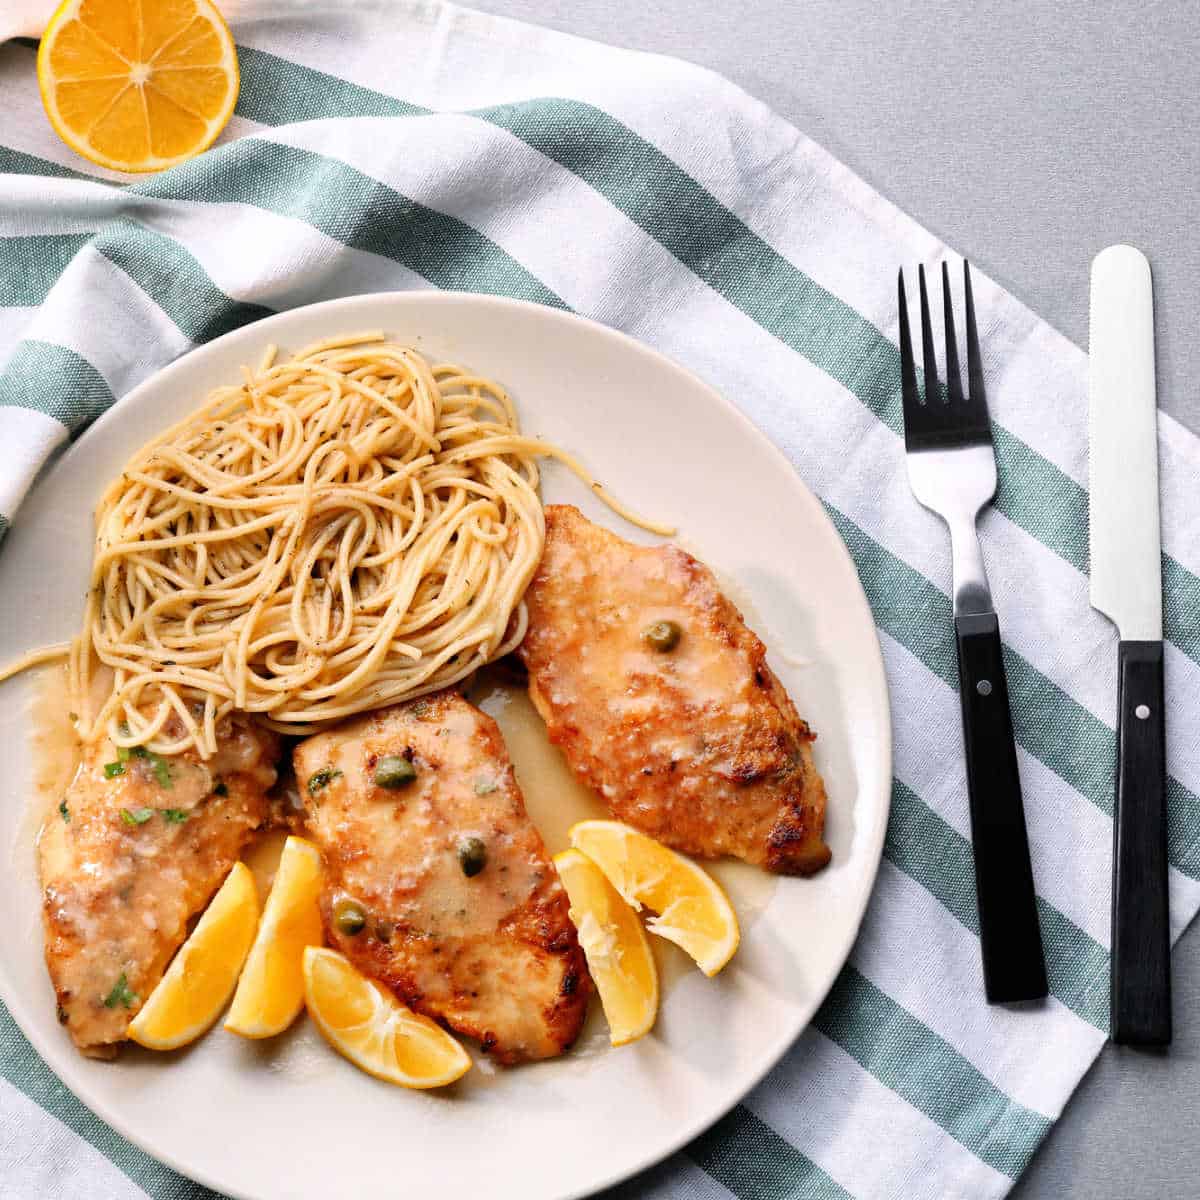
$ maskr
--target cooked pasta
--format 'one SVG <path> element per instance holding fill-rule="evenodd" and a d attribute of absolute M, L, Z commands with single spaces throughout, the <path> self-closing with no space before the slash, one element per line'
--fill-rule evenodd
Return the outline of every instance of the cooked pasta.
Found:
<path fill-rule="evenodd" d="M 499 384 L 453 365 L 428 363 L 419 353 L 371 333 L 328 339 L 278 363 L 272 353 L 238 385 L 218 388 L 197 411 L 140 450 L 104 494 L 96 511 L 96 547 L 82 633 L 70 647 L 70 673 L 80 735 L 86 740 L 106 731 L 118 746 L 145 745 L 162 754 L 194 747 L 205 757 L 216 751 L 217 723 L 233 709 L 252 714 L 276 730 L 300 734 L 331 720 L 452 685 L 521 642 L 527 624 L 522 598 L 542 551 L 544 531 L 537 458 L 549 454 L 561 460 L 617 511 L 629 517 L 569 454 L 520 432 L 512 402 Z M 90 679 L 98 663 L 112 670 L 113 682 L 103 703 L 92 704 Z"/>

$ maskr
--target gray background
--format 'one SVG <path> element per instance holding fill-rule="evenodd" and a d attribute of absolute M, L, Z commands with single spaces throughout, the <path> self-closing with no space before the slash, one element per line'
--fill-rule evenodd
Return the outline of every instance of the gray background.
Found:
<path fill-rule="evenodd" d="M 651 5 L 615 0 L 469 0 L 476 7 L 608 42 L 673 54 L 717 70 L 774 108 L 1080 345 L 1087 346 L 1087 272 L 1094 253 L 1116 240 L 1144 249 L 1154 269 L 1160 404 L 1200 433 L 1200 341 L 1195 337 L 1200 309 L 1200 8 L 1189 0 L 1167 3 L 1098 0 L 1010 0 L 1004 3 L 934 0 L 768 0 L 747 6 L 727 0 L 659 0 Z M 1200 1194 L 1200 928 L 1194 924 L 1174 952 L 1175 1040 L 1167 1057 L 1107 1047 L 1012 1195 L 1017 1200 L 1190 1200 Z"/>

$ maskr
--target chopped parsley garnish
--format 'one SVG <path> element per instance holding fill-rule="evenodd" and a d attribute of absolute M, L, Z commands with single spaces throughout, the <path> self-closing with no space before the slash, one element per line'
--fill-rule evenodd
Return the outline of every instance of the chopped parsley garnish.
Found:
<path fill-rule="evenodd" d="M 480 778 L 475 781 L 474 790 L 476 795 L 481 796 L 487 795 L 496 791 L 498 786 L 495 781 L 483 778 Z"/>
<path fill-rule="evenodd" d="M 122 809 L 122 819 L 126 824 L 133 825 L 140 825 L 150 820 L 154 813 L 154 809 L 146 807 L 132 809 L 128 808 Z"/>
<path fill-rule="evenodd" d="M 163 756 L 148 750 L 143 746 L 117 747 L 117 761 L 104 765 L 105 778 L 112 778 L 125 773 L 125 764 L 131 759 L 142 759 L 148 762 L 158 784 L 164 788 L 172 788 L 172 778 L 169 764 Z"/>
<path fill-rule="evenodd" d="M 420 719 L 425 716 L 429 709 L 429 703 L 421 699 L 415 703 L 412 710 L 414 716 Z"/>
<path fill-rule="evenodd" d="M 228 788 L 223 780 L 218 780 L 213 789 L 213 793 L 218 796 L 223 797 L 228 796 Z"/>
<path fill-rule="evenodd" d="M 128 1009 L 138 1002 L 139 997 L 131 990 L 128 984 L 126 974 L 122 972 L 111 990 L 103 1001 L 105 1008 L 115 1008 L 118 1004 Z"/>
<path fill-rule="evenodd" d="M 146 755 L 150 762 L 157 782 L 162 787 L 168 789 L 172 787 L 172 778 L 169 765 L 165 758 L 158 754 L 150 753 Z"/>
<path fill-rule="evenodd" d="M 325 767 L 314 773 L 308 780 L 307 787 L 310 795 L 315 795 L 323 789 L 336 778 L 341 776 L 342 772 L 338 769 L 330 767 Z"/>
<path fill-rule="evenodd" d="M 189 814 L 186 810 L 175 808 L 168 808 L 161 811 L 163 817 L 168 823 L 175 824 L 179 824 L 188 820 Z"/>
<path fill-rule="evenodd" d="M 58 811 L 64 822 L 70 822 L 70 813 L 65 799 L 59 802 Z"/>

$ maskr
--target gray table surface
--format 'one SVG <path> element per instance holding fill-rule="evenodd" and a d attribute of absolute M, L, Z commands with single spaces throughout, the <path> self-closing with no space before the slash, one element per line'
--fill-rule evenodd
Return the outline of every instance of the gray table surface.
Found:
<path fill-rule="evenodd" d="M 670 54 L 713 68 L 765 101 L 1076 342 L 1086 347 L 1088 269 L 1094 253 L 1116 240 L 1143 248 L 1154 267 L 1160 404 L 1200 433 L 1200 340 L 1195 335 L 1200 304 L 1200 13 L 1190 1 L 1130 3 L 1113 0 L 1007 0 L 999 5 L 940 0 L 763 0 L 755 5 L 718 0 L 664 0 L 637 6 L 623 0 L 468 0 L 476 7 L 608 42 Z M 1200 937 L 1194 924 L 1174 951 L 1175 1041 L 1166 1057 L 1106 1047 L 1012 1195 L 1015 1200 L 1190 1200 L 1200 1194 Z"/>

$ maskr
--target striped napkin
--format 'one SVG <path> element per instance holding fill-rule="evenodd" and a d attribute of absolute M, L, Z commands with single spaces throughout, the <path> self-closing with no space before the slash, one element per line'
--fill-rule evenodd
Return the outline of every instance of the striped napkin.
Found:
<path fill-rule="evenodd" d="M 233 14 L 244 84 L 236 116 L 219 146 L 187 165 L 131 185 L 75 158 L 53 136 L 39 109 L 31 44 L 0 47 L 0 518 L 19 521 L 19 500 L 45 457 L 151 372 L 200 343 L 275 310 L 350 293 L 433 287 L 502 293 L 573 310 L 622 329 L 682 362 L 730 397 L 783 449 L 819 496 L 854 557 L 879 625 L 895 714 L 895 778 L 885 858 L 858 944 L 816 1020 L 773 1073 L 716 1127 L 622 1193 L 663 1197 L 1001 1197 L 1020 1173 L 1106 1038 L 1115 634 L 1087 605 L 1085 354 L 979 274 L 975 289 L 1001 476 L 997 506 L 983 518 L 985 549 L 1002 623 L 1053 998 L 1041 1010 L 1020 1012 L 983 1003 L 950 617 L 948 543 L 941 525 L 910 498 L 902 454 L 894 285 L 897 265 L 936 262 L 947 249 L 788 124 L 721 78 L 675 60 L 620 51 L 440 4 L 262 2 Z M 205 1194 L 101 1126 L 45 1069 L 7 1015 L 0 1019 L 0 1193 L 22 1197 L 195 1197 Z M 1168 647 L 1171 900 L 1176 934 L 1200 906 L 1200 727 L 1178 698 L 1200 694 L 1200 524 L 1185 518 L 1200 479 L 1198 440 L 1164 414 L 1160 423 Z"/>

